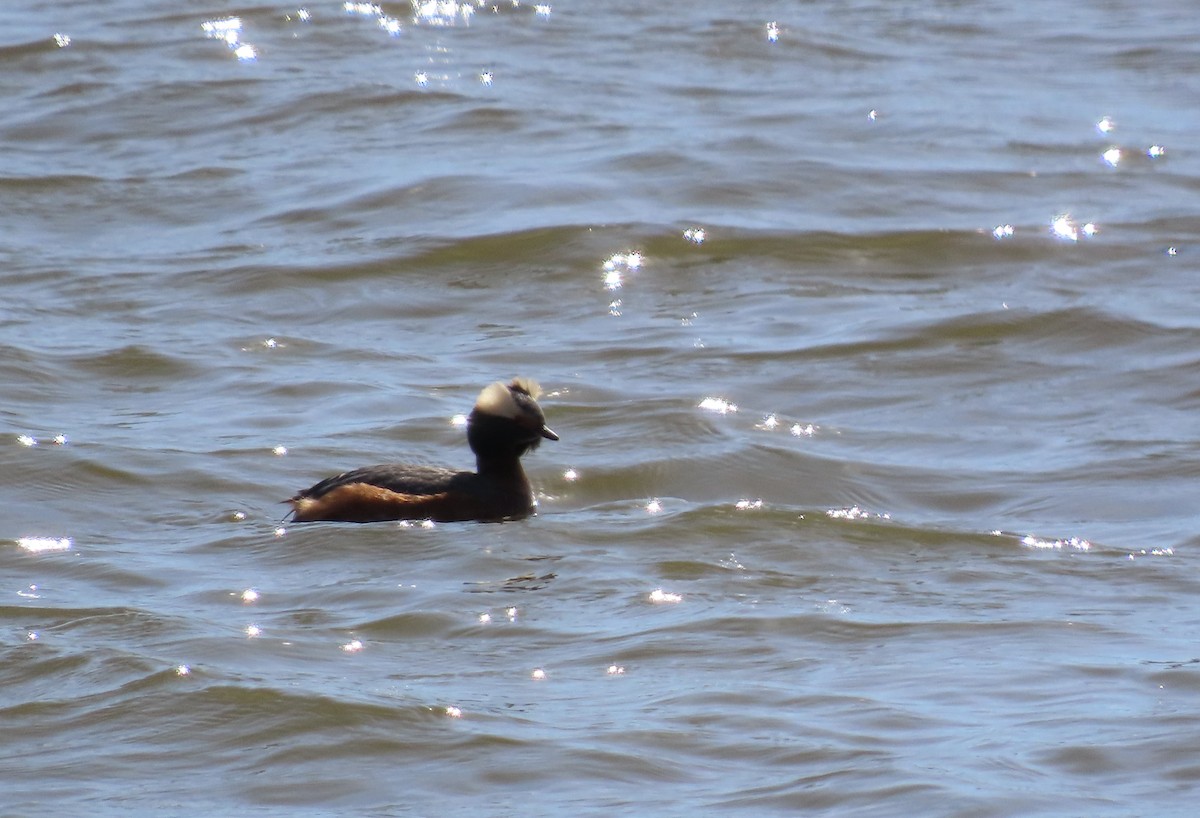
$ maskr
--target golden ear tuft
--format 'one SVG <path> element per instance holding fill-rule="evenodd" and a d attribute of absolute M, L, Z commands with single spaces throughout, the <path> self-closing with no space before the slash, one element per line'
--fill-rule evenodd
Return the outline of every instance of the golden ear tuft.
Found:
<path fill-rule="evenodd" d="M 520 409 L 510 390 L 510 387 L 498 381 L 489 385 L 482 390 L 475 404 L 475 411 L 497 417 L 514 418 L 519 415 Z"/>
<path fill-rule="evenodd" d="M 535 380 L 526 378 L 517 377 L 512 380 L 509 388 L 515 391 L 522 392 L 535 400 L 539 398 L 541 394 L 541 389 L 539 385 Z"/>

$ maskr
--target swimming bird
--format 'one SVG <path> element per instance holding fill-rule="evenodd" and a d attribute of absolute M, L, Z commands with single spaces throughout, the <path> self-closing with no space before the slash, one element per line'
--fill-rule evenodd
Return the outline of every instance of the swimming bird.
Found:
<path fill-rule="evenodd" d="M 534 380 L 515 378 L 509 385 L 496 381 L 482 390 L 467 420 L 467 441 L 476 457 L 476 471 L 457 471 L 447 468 L 397 464 L 376 465 L 345 472 L 322 481 L 290 498 L 294 522 L 325 521 L 369 522 L 396 520 L 469 521 L 496 521 L 522 519 L 536 512 L 536 500 L 519 458 L 537 447 L 543 439 L 557 441 L 560 437 L 548 427 L 537 399 L 541 391 Z"/>

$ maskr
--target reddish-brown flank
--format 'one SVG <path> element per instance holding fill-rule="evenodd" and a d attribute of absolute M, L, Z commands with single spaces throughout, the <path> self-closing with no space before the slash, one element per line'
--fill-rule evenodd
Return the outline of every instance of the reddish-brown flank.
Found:
<path fill-rule="evenodd" d="M 299 497 L 292 499 L 295 522 L 330 520 L 353 522 L 376 522 L 403 519 L 421 519 L 446 520 L 453 517 L 453 499 L 449 494 L 421 495 L 404 494 L 364 483 L 356 483 L 338 487 L 317 498 Z"/>

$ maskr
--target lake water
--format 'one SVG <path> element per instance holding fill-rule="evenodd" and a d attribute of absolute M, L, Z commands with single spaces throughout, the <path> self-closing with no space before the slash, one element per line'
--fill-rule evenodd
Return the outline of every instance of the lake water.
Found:
<path fill-rule="evenodd" d="M 1200 527 L 1195 493 L 1200 470 L 1200 18 L 1171 2 L 613 2 L 253 5 L 114 1 L 6 5 L 0 12 L 0 384 L 0 727 L 0 815 L 406 815 L 1191 816 L 1200 786 Z M 548 424 L 562 436 L 526 458 L 541 503 L 537 518 L 502 525 L 287 524 L 281 499 L 339 470 L 393 460 L 471 466 L 459 418 L 485 384 L 519 375 L 541 381 Z"/>

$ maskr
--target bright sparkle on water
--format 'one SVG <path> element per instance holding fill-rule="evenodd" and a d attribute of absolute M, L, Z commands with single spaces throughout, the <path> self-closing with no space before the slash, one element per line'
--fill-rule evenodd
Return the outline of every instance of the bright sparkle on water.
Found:
<path fill-rule="evenodd" d="M 260 597 L 259 593 L 256 589 L 248 588 L 242 592 L 241 599 L 243 603 L 250 604 L 258 601 Z"/>
<path fill-rule="evenodd" d="M 545 670 L 541 668 L 537 668 L 532 671 L 531 676 L 532 679 L 538 681 L 545 680 L 547 677 Z"/>
<path fill-rule="evenodd" d="M 1053 218 L 1051 225 L 1051 232 L 1057 238 L 1074 242 L 1078 241 L 1079 235 L 1078 231 L 1069 214 L 1061 214 Z"/>
<path fill-rule="evenodd" d="M 481 84 L 487 87 L 492 87 L 494 80 L 494 74 L 490 71 L 484 71 L 479 74 L 479 80 Z"/>
<path fill-rule="evenodd" d="M 70 45 L 71 41 L 70 36 L 62 33 L 54 33 L 53 39 L 57 47 L 64 48 Z"/>
<path fill-rule="evenodd" d="M 476 10 L 468 3 L 459 3 L 452 0 L 428 0 L 424 2 L 413 2 L 414 23 L 418 24 L 438 26 L 454 26 L 459 19 L 468 24 Z"/>
<path fill-rule="evenodd" d="M 779 24 L 774 21 L 766 23 L 766 34 L 768 42 L 774 43 L 778 41 L 780 34 Z"/>
<path fill-rule="evenodd" d="M 245 627 L 244 632 L 248 638 L 255 638 L 261 635 L 261 628 L 255 624 L 250 624 Z"/>
<path fill-rule="evenodd" d="M 577 480 L 579 476 L 577 471 L 573 468 L 568 468 L 563 474 L 563 479 L 569 482 L 572 482 Z"/>
<path fill-rule="evenodd" d="M 614 664 L 609 666 L 606 671 L 607 675 L 612 676 L 625 675 L 625 667 Z"/>
<path fill-rule="evenodd" d="M 222 39 L 226 39 L 228 32 L 240 32 L 243 23 L 239 17 L 229 17 L 220 19 L 212 20 L 202 23 L 202 30 L 211 37 Z"/>
<path fill-rule="evenodd" d="M 691 228 L 684 231 L 683 236 L 685 240 L 694 244 L 699 245 L 705 241 L 706 236 L 706 232 L 704 228 L 696 227 L 698 228 Z"/>
<path fill-rule="evenodd" d="M 277 445 L 272 449 L 272 453 L 276 456 L 282 457 L 287 455 L 288 451 L 287 447 L 282 445 Z"/>
<path fill-rule="evenodd" d="M 72 546 L 72 539 L 68 537 L 57 538 L 53 537 L 22 537 L 17 539 L 17 544 L 22 550 L 32 553 L 58 552 L 70 550 Z"/>
<path fill-rule="evenodd" d="M 741 499 L 735 504 L 735 508 L 739 510 L 746 510 L 761 509 L 763 506 L 763 501 L 760 499 L 751 500 L 747 499 Z"/>
<path fill-rule="evenodd" d="M 447 706 L 445 709 L 445 714 L 451 718 L 462 718 L 463 712 L 458 706 Z"/>
<path fill-rule="evenodd" d="M 16 436 L 16 442 L 21 445 L 27 447 L 33 447 L 38 446 L 40 441 L 36 438 L 30 435 L 24 434 Z M 55 445 L 64 446 L 68 443 L 66 436 L 62 434 L 57 434 L 52 440 Z"/>
<path fill-rule="evenodd" d="M 1111 147 L 1102 154 L 1103 161 L 1111 167 L 1115 167 L 1121 161 L 1122 153 L 1120 149 L 1116 147 Z"/>
<path fill-rule="evenodd" d="M 1128 559 L 1133 560 L 1141 556 L 1174 556 L 1174 548 L 1168 547 L 1166 548 L 1140 549 L 1138 552 L 1132 552 L 1128 554 Z"/>
<path fill-rule="evenodd" d="M 661 512 L 663 507 L 660 501 L 656 498 L 648 502 L 644 509 L 651 514 L 656 514 Z"/>
<path fill-rule="evenodd" d="M 548 4 L 539 4 L 534 7 L 536 15 L 542 17 L 549 17 L 552 12 L 552 7 Z"/>
<path fill-rule="evenodd" d="M 603 262 L 602 268 L 604 272 L 603 280 L 606 289 L 611 290 L 619 289 L 624 283 L 624 274 L 634 272 L 640 268 L 644 262 L 644 258 L 639 251 L 629 251 L 624 253 L 616 253 Z"/>
<path fill-rule="evenodd" d="M 1165 155 L 1166 151 L 1165 147 L 1161 145 L 1156 144 L 1151 146 L 1147 149 L 1146 154 L 1149 158 L 1154 159 L 1160 158 Z"/>
<path fill-rule="evenodd" d="M 857 520 L 873 518 L 888 520 L 891 515 L 886 513 L 878 514 L 869 512 L 856 505 L 847 508 L 835 509 L 831 509 L 826 511 L 827 516 L 833 519 Z"/>
<path fill-rule="evenodd" d="M 175 669 L 175 674 L 182 677 L 190 675 L 191 671 L 190 667 L 185 664 L 179 664 Z"/>
<path fill-rule="evenodd" d="M 362 651 L 363 647 L 363 643 L 359 639 L 354 639 L 342 645 L 339 648 L 346 653 L 356 653 Z"/>
<path fill-rule="evenodd" d="M 427 87 L 429 80 L 428 74 L 423 71 L 418 71 L 414 76 L 416 83 L 421 87 Z"/>
<path fill-rule="evenodd" d="M 1021 544 L 1028 548 L 1042 550 L 1066 550 L 1089 551 L 1092 544 L 1087 540 L 1076 537 L 1061 539 L 1047 540 L 1028 535 L 1021 539 Z"/>
<path fill-rule="evenodd" d="M 1003 224 L 994 228 L 992 232 L 993 237 L 998 240 L 1010 238 L 1014 235 L 1015 231 L 1014 227 L 1010 224 Z"/>
<path fill-rule="evenodd" d="M 1116 124 L 1110 116 L 1104 116 L 1096 123 L 1096 127 L 1099 132 L 1106 135 L 1116 128 Z"/>
<path fill-rule="evenodd" d="M 698 403 L 698 408 L 724 415 L 738 412 L 737 405 L 722 398 L 712 397 L 706 397 Z"/>
<path fill-rule="evenodd" d="M 649 594 L 648 598 L 650 602 L 657 604 L 667 603 L 672 604 L 682 602 L 682 595 L 675 593 L 667 592 L 660 588 L 654 590 Z"/>
<path fill-rule="evenodd" d="M 745 571 L 745 565 L 738 560 L 735 553 L 731 552 L 728 557 L 718 560 L 718 564 L 727 569 L 741 571 Z M 757 502 L 761 504 L 761 500 Z"/>
<path fill-rule="evenodd" d="M 398 19 L 390 16 L 377 4 L 361 2 L 345 2 L 342 7 L 347 14 L 376 18 L 377 25 L 391 36 L 399 36 L 402 32 L 402 24 Z"/>
<path fill-rule="evenodd" d="M 257 59 L 257 50 L 253 45 L 241 41 L 242 22 L 240 17 L 229 17 L 204 22 L 201 27 L 208 38 L 223 41 L 233 52 L 236 58 L 244 62 L 249 62 Z"/>

